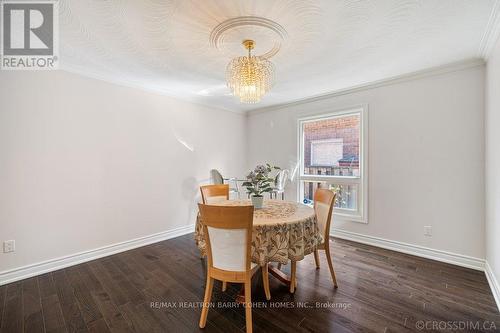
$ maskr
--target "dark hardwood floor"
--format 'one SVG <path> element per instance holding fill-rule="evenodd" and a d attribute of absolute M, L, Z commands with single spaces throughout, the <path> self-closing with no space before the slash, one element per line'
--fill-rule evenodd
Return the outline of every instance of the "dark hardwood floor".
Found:
<path fill-rule="evenodd" d="M 270 276 L 272 301 L 266 302 L 260 273 L 255 274 L 253 282 L 253 327 L 256 332 L 381 332 L 430 331 L 434 328 L 441 331 L 500 331 L 500 316 L 483 272 L 476 271 L 343 240 L 333 239 L 332 246 L 339 288 L 333 289 L 324 254 L 320 253 L 322 269 L 316 271 L 312 255 L 297 264 L 298 287 L 294 295 L 289 294 L 288 289 Z M 228 332 L 245 331 L 244 308 L 235 306 L 234 299 L 239 290 L 238 285 L 231 285 L 227 292 L 222 293 L 220 282 L 215 285 L 212 300 L 215 306 L 209 310 L 207 327 L 202 331 L 197 327 L 200 313 L 199 303 L 203 300 L 205 277 L 205 266 L 194 243 L 192 235 L 187 235 L 10 284 L 0 287 L 0 322 L 1 332 L 160 332 Z"/>

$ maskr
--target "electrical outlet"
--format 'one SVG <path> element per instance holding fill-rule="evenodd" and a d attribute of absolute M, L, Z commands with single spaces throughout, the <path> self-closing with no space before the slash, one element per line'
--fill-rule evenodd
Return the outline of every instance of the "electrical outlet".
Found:
<path fill-rule="evenodd" d="M 8 240 L 3 242 L 3 252 L 5 253 L 14 252 L 15 250 L 15 240 Z"/>
<path fill-rule="evenodd" d="M 432 226 L 424 226 L 424 235 L 427 236 L 432 236 Z"/>

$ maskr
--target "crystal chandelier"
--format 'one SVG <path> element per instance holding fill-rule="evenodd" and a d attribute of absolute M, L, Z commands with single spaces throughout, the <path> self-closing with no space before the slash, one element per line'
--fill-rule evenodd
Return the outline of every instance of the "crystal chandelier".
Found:
<path fill-rule="evenodd" d="M 254 40 L 244 40 L 243 45 L 248 51 L 248 56 L 237 57 L 231 60 L 226 69 L 226 76 L 227 84 L 234 96 L 238 96 L 242 103 L 256 103 L 260 101 L 262 97 L 269 91 L 274 83 L 274 65 L 265 58 L 251 55 L 251 51 L 255 45 Z"/>

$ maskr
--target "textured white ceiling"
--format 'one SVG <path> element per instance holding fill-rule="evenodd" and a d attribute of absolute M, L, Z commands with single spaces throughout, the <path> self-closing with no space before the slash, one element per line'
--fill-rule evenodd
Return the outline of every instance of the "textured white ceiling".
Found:
<path fill-rule="evenodd" d="M 241 111 L 284 103 L 431 67 L 482 56 L 482 48 L 497 6 L 496 0 L 243 0 L 106 0 L 60 0 L 60 28 L 61 68 L 101 79 L 158 91 L 192 101 L 235 111 Z M 256 53 L 266 53 L 276 42 L 276 34 L 257 26 L 239 27 L 228 32 L 221 38 L 219 48 L 210 43 L 211 31 L 224 21 L 241 16 L 254 16 L 271 20 L 283 27 L 287 36 L 281 41 L 279 52 L 270 59 L 275 65 L 277 73 L 276 86 L 259 104 L 241 104 L 229 91 L 225 84 L 225 68 L 231 57 L 244 51 L 240 45 L 242 39 L 255 37 L 257 44 Z"/>

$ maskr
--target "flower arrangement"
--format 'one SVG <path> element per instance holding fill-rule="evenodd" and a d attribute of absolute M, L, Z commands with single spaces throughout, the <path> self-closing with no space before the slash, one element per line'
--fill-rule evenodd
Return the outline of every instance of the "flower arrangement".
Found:
<path fill-rule="evenodd" d="M 265 165 L 257 165 L 254 170 L 250 171 L 250 172 L 246 177 L 247 181 L 245 181 L 242 185 L 246 187 L 247 193 L 254 197 L 263 197 L 263 194 L 273 191 L 272 185 L 274 182 L 274 177 L 270 177 L 270 173 L 274 170 L 280 170 L 280 167 L 272 166 L 268 163 Z"/>

